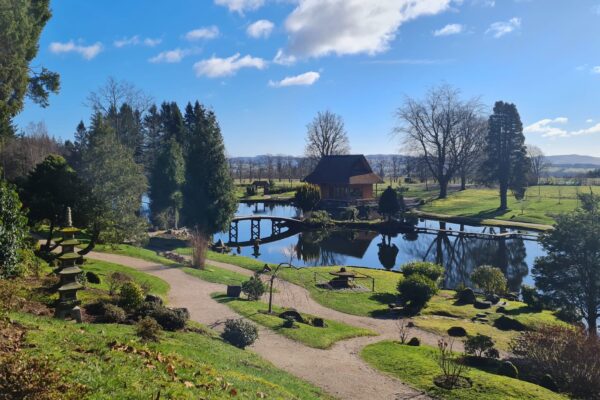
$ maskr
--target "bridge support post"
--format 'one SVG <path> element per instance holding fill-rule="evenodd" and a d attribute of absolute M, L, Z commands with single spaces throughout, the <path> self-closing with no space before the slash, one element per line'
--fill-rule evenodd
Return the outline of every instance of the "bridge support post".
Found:
<path fill-rule="evenodd" d="M 259 239 L 260 239 L 260 219 L 251 219 L 251 240 L 253 241 Z"/>
<path fill-rule="evenodd" d="M 230 223 L 229 232 L 229 242 L 232 243 L 237 243 L 238 241 L 238 221 L 234 221 Z"/>

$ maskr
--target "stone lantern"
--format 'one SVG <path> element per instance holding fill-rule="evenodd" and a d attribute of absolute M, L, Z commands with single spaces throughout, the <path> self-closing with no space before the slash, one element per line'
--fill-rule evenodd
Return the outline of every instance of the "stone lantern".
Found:
<path fill-rule="evenodd" d="M 61 251 L 58 257 L 59 265 L 57 271 L 60 278 L 59 298 L 55 314 L 57 318 L 65 318 L 69 316 L 81 323 L 81 311 L 79 307 L 80 302 L 77 298 L 77 291 L 81 290 L 85 287 L 80 283 L 79 278 L 83 272 L 77 265 L 84 258 L 75 251 L 76 246 L 81 243 L 74 237 L 80 230 L 72 226 L 71 209 L 67 207 L 67 226 L 60 230 L 64 238 L 58 243 L 61 247 Z"/>

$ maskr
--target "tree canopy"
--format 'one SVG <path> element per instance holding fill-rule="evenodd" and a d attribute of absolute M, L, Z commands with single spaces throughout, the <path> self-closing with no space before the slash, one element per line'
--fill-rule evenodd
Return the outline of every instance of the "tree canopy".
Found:
<path fill-rule="evenodd" d="M 306 154 L 310 158 L 318 160 L 325 156 L 334 155 L 348 154 L 350 149 L 348 137 L 345 128 L 343 120 L 340 116 L 330 111 L 318 112 L 317 116 L 307 125 Z"/>
<path fill-rule="evenodd" d="M 399 200 L 398 196 L 397 191 L 390 186 L 384 190 L 379 200 L 379 205 L 378 209 L 380 214 L 385 215 L 388 220 L 389 220 L 400 211 L 402 210 L 403 206 Z"/>
<path fill-rule="evenodd" d="M 24 241 L 27 234 L 27 219 L 22 210 L 22 206 L 17 193 L 13 187 L 5 181 L 0 178 L 0 278 L 9 278 L 18 275 L 19 251 L 23 246 Z"/>

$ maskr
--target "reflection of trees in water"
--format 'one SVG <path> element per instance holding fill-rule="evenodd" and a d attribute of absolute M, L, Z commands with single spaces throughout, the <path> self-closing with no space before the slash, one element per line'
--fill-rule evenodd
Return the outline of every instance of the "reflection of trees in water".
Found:
<path fill-rule="evenodd" d="M 322 242 L 329 237 L 330 233 L 323 230 L 321 231 L 317 231 L 303 232 L 298 235 L 298 242 L 296 246 L 296 257 L 301 260 L 306 264 L 313 265 L 345 265 L 345 257 L 332 251 L 327 250 L 322 247 Z"/>
<path fill-rule="evenodd" d="M 470 275 L 477 266 L 484 265 L 492 265 L 501 269 L 507 278 L 509 290 L 518 291 L 523 279 L 528 273 L 528 267 L 525 262 L 526 250 L 523 239 L 482 239 L 470 237 L 463 235 L 450 235 L 444 232 L 440 232 L 435 235 L 420 235 L 419 239 L 431 238 L 431 240 L 420 240 L 408 247 L 408 252 L 416 258 L 441 264 L 445 267 L 444 286 L 450 288 L 455 287 L 459 284 L 471 285 Z M 493 228 L 484 228 L 489 233 L 499 233 L 506 232 L 502 228 L 499 232 Z M 446 229 L 446 225 L 440 221 L 440 229 Z M 465 228 L 461 227 L 461 231 Z"/>
<path fill-rule="evenodd" d="M 394 244 L 391 243 L 391 236 L 382 235 L 382 241 L 378 245 L 378 257 L 381 264 L 386 270 L 392 270 L 396 263 L 396 258 L 399 252 L 398 247 Z"/>

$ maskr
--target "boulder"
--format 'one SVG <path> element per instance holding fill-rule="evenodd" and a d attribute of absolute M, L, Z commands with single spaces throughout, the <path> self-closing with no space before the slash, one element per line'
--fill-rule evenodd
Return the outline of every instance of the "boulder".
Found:
<path fill-rule="evenodd" d="M 418 338 L 414 337 L 412 337 L 407 343 L 407 345 L 412 346 L 420 346 L 420 340 Z"/>
<path fill-rule="evenodd" d="M 470 288 L 466 288 L 457 293 L 457 301 L 461 304 L 474 304 L 476 301 L 476 297 L 474 291 Z"/>
<path fill-rule="evenodd" d="M 228 285 L 227 287 L 227 291 L 226 293 L 227 297 L 235 298 L 239 298 L 241 294 L 241 286 L 239 285 Z"/>
<path fill-rule="evenodd" d="M 279 317 L 283 319 L 291 318 L 297 322 L 302 323 L 304 323 L 304 319 L 299 312 L 293 309 L 289 309 L 279 314 Z"/>
<path fill-rule="evenodd" d="M 503 315 L 494 321 L 494 326 L 501 330 L 506 330 L 523 331 L 528 330 L 526 326 L 517 320 Z"/>
<path fill-rule="evenodd" d="M 488 301 L 484 301 L 476 300 L 474 304 L 474 307 L 478 309 L 487 309 L 491 308 L 492 304 L 492 303 Z"/>
<path fill-rule="evenodd" d="M 314 327 L 325 328 L 326 326 L 326 324 L 323 318 L 319 318 L 317 317 L 313 319 L 312 324 Z"/>
<path fill-rule="evenodd" d="M 494 294 L 495 295 L 490 295 L 486 296 L 486 300 L 492 303 L 493 304 L 498 304 L 500 302 L 500 298 L 499 296 Z"/>
<path fill-rule="evenodd" d="M 468 335 L 467 334 L 466 330 L 462 327 L 458 326 L 456 326 L 449 328 L 447 331 L 449 336 L 456 337 L 465 337 Z"/>

